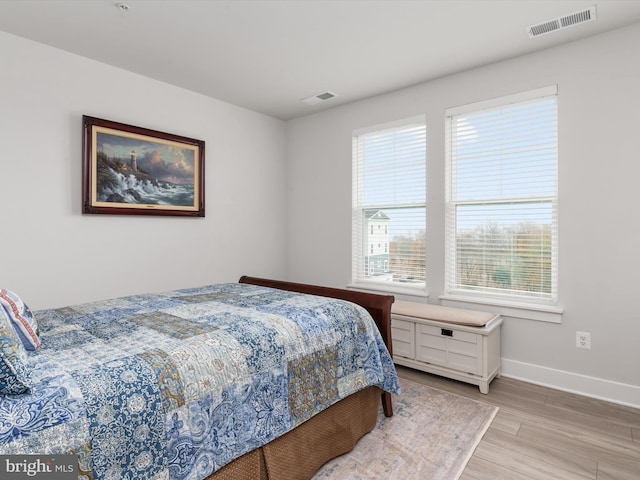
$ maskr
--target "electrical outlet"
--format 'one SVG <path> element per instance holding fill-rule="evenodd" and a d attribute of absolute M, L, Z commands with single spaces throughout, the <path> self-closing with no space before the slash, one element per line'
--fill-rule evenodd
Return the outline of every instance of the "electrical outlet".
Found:
<path fill-rule="evenodd" d="M 576 346 L 577 348 L 586 349 L 591 349 L 591 334 L 588 332 L 583 332 L 577 331 L 576 334 Z"/>

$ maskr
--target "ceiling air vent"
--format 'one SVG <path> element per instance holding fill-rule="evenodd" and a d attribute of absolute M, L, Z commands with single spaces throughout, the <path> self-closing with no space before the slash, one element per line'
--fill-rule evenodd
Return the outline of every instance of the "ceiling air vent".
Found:
<path fill-rule="evenodd" d="M 527 32 L 530 38 L 534 38 L 543 35 L 559 30 L 574 26 L 583 23 L 591 21 L 596 19 L 596 7 L 595 5 L 588 9 L 577 12 L 561 17 L 538 24 L 527 27 Z"/>
<path fill-rule="evenodd" d="M 322 93 L 305 98 L 300 101 L 308 105 L 314 105 L 328 100 L 337 96 L 335 93 L 328 91 Z"/>

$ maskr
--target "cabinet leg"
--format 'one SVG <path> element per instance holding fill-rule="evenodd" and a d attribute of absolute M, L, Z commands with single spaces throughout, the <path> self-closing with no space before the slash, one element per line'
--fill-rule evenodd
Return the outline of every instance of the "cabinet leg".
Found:
<path fill-rule="evenodd" d="M 489 392 L 489 386 L 488 382 L 481 382 L 479 385 L 480 392 L 483 394 L 488 394 Z"/>

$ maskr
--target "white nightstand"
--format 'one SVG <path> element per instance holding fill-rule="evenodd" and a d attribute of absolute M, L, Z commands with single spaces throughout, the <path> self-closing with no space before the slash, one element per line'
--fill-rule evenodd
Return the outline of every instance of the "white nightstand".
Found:
<path fill-rule="evenodd" d="M 500 331 L 503 320 L 500 315 L 412 302 L 396 301 L 392 306 L 391 314 L 393 359 L 396 364 L 401 365 L 477 385 L 482 393 L 488 394 L 490 381 L 500 375 Z"/>

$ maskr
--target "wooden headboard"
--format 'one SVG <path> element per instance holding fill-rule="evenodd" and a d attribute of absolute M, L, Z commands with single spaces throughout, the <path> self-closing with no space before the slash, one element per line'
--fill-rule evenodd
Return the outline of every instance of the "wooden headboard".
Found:
<path fill-rule="evenodd" d="M 391 325 L 391 306 L 395 299 L 393 295 L 387 295 L 368 293 L 351 290 L 305 284 L 245 276 L 241 276 L 238 283 L 243 283 L 315 295 L 341 299 L 360 305 L 368 311 L 374 320 L 389 351 L 392 356 Z M 388 392 L 384 392 L 382 398 L 385 416 L 392 416 L 391 396 Z"/>

